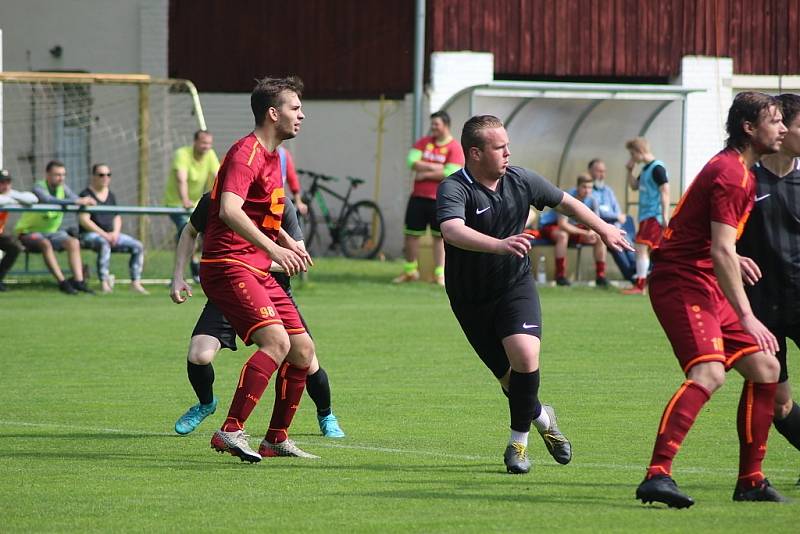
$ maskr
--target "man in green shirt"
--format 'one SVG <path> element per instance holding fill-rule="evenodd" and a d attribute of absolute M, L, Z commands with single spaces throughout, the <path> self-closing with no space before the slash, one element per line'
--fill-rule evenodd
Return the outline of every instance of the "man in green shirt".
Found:
<path fill-rule="evenodd" d="M 189 210 L 195 206 L 203 194 L 210 189 L 220 164 L 217 156 L 212 147 L 213 137 L 207 130 L 199 130 L 195 132 L 193 144 L 178 148 L 174 154 L 170 174 L 166 184 L 164 204 L 169 207 L 182 207 Z M 176 226 L 176 241 L 178 240 L 183 228 L 189 220 L 191 211 L 185 213 L 169 215 Z M 199 268 L 198 259 L 193 257 L 191 264 L 192 276 L 197 279 Z"/>
<path fill-rule="evenodd" d="M 90 293 L 94 292 L 89 289 L 84 280 L 79 241 L 61 229 L 64 211 L 50 211 L 48 212 L 24 212 L 14 227 L 20 241 L 28 250 L 41 252 L 46 265 L 57 281 L 62 292 L 69 294 L 75 294 L 80 291 Z M 42 204 L 95 206 L 96 202 L 90 197 L 79 197 L 65 184 L 66 170 L 65 166 L 61 161 L 53 160 L 46 165 L 46 179 L 34 183 L 33 192 Z M 73 278 L 67 280 L 59 266 L 55 252 L 66 249 Z"/>

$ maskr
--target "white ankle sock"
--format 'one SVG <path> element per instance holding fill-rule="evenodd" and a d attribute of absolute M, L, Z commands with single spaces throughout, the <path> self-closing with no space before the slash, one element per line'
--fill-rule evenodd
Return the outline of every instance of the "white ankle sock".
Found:
<path fill-rule="evenodd" d="M 538 431 L 544 431 L 548 429 L 551 423 L 548 415 L 546 411 L 542 408 L 540 415 L 535 419 L 532 422 Z"/>
<path fill-rule="evenodd" d="M 520 443 L 527 446 L 528 442 L 528 438 L 529 432 L 518 432 L 511 429 L 511 436 L 509 440 L 509 444 L 516 442 Z"/>

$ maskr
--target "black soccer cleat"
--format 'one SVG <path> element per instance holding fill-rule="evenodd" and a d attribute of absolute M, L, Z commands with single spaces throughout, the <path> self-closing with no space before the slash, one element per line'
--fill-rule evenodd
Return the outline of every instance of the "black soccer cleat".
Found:
<path fill-rule="evenodd" d="M 740 489 L 738 486 L 734 491 L 732 499 L 738 502 L 774 502 L 783 503 L 790 501 L 780 494 L 776 489 L 772 487 L 768 480 L 764 479 L 757 487 L 746 489 Z"/>
<path fill-rule="evenodd" d="M 557 277 L 555 281 L 557 286 L 561 286 L 565 287 L 567 286 L 571 286 L 571 283 L 567 278 L 563 277 Z"/>
<path fill-rule="evenodd" d="M 681 509 L 690 507 L 694 504 L 694 500 L 680 491 L 675 482 L 670 476 L 664 475 L 657 475 L 645 480 L 638 486 L 636 493 L 636 499 L 640 500 L 645 504 L 649 504 L 653 502 L 665 503 L 668 507 Z"/>

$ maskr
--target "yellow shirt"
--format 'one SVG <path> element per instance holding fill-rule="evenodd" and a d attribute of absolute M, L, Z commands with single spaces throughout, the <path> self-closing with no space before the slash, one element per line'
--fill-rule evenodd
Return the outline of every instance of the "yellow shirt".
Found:
<path fill-rule="evenodd" d="M 183 170 L 187 171 L 187 184 L 189 198 L 195 205 L 204 193 L 210 189 L 220 164 L 217 156 L 213 149 L 208 150 L 199 161 L 194 158 L 192 145 L 179 148 L 175 152 L 169 177 L 167 181 L 164 198 L 164 205 L 171 207 L 182 207 L 177 181 L 177 170 Z"/>

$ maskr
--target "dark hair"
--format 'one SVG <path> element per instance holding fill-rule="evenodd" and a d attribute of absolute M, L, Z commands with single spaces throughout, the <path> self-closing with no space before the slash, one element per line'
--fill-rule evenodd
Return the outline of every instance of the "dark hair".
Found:
<path fill-rule="evenodd" d="M 50 172 L 54 167 L 59 167 L 66 168 L 65 164 L 59 160 L 52 160 L 47 163 L 46 168 L 46 172 Z"/>
<path fill-rule="evenodd" d="M 108 164 L 104 163 L 94 163 L 91 169 L 92 175 L 96 175 L 99 167 L 105 166 L 110 168 Z"/>
<path fill-rule="evenodd" d="M 444 124 L 449 128 L 451 124 L 451 119 L 449 115 L 446 111 L 441 110 L 435 112 L 430 115 L 430 121 L 437 118 L 441 119 Z"/>
<path fill-rule="evenodd" d="M 750 139 L 744 128 L 744 123 L 749 122 L 755 125 L 762 119 L 761 113 L 774 106 L 780 111 L 781 103 L 777 98 L 764 93 L 747 91 L 737 94 L 729 111 L 726 124 L 726 129 L 728 136 L 726 147 L 740 150 L 746 148 L 750 143 Z"/>
<path fill-rule="evenodd" d="M 277 108 L 283 103 L 283 93 L 288 92 L 294 92 L 298 97 L 302 97 L 303 83 L 299 77 L 293 75 L 283 78 L 273 78 L 267 77 L 256 80 L 256 85 L 251 94 L 251 109 L 253 113 L 256 126 L 262 126 L 268 109 L 272 107 Z"/>
<path fill-rule="evenodd" d="M 498 128 L 503 127 L 502 121 L 497 117 L 490 115 L 472 116 L 463 126 L 461 138 L 461 143 L 463 151 L 467 155 L 470 148 L 475 147 L 482 148 L 485 143 L 482 132 L 485 129 Z"/>
<path fill-rule="evenodd" d="M 781 105 L 784 125 L 788 126 L 800 112 L 800 95 L 789 93 L 778 95 L 777 98 Z"/>
<path fill-rule="evenodd" d="M 604 161 L 600 158 L 594 158 L 590 160 L 587 166 L 587 170 L 591 170 L 593 166 L 597 163 L 603 162 Z"/>
<path fill-rule="evenodd" d="M 211 134 L 207 129 L 200 129 L 194 132 L 193 140 L 198 140 L 199 136 L 202 134 L 212 135 Z"/>

